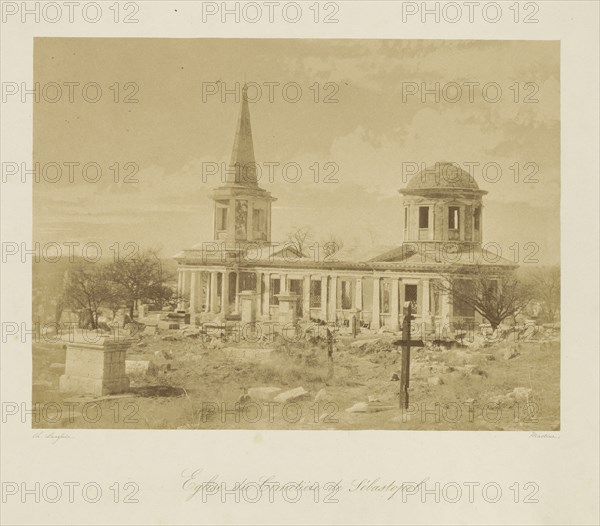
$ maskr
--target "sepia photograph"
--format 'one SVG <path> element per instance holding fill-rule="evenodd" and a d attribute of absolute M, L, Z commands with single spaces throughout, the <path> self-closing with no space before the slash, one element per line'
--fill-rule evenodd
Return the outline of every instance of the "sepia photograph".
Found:
<path fill-rule="evenodd" d="M 34 80 L 41 87 L 33 116 L 33 241 L 40 250 L 32 264 L 32 314 L 36 337 L 32 347 L 32 401 L 36 410 L 33 428 L 222 429 L 552 431 L 560 430 L 560 42 L 530 41 L 36 38 L 34 45 Z"/>
<path fill-rule="evenodd" d="M 0 524 L 13 525 L 333 525 L 594 526 L 600 524 L 600 331 L 600 97 L 600 3 L 592 1 L 294 0 L 0 0 Z"/>

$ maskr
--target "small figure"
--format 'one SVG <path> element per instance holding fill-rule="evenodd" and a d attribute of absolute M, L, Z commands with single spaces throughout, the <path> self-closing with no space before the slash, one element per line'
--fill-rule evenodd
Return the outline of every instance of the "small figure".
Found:
<path fill-rule="evenodd" d="M 334 370 L 333 361 L 333 349 L 334 339 L 333 334 L 329 328 L 327 328 L 327 340 L 328 362 L 329 367 L 328 376 L 329 378 L 333 377 Z"/>
<path fill-rule="evenodd" d="M 333 361 L 333 346 L 334 340 L 333 335 L 330 329 L 328 327 L 327 329 L 327 334 L 326 332 L 327 339 L 328 361 L 332 363 Z"/>

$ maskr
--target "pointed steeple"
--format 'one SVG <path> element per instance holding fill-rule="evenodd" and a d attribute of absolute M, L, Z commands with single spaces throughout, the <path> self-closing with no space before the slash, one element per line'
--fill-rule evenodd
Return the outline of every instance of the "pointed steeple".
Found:
<path fill-rule="evenodd" d="M 245 83 L 242 90 L 242 98 L 241 109 L 236 131 L 227 179 L 227 184 L 240 184 L 246 186 L 258 186 L 256 174 L 256 168 L 249 108 L 247 96 L 247 87 Z"/>

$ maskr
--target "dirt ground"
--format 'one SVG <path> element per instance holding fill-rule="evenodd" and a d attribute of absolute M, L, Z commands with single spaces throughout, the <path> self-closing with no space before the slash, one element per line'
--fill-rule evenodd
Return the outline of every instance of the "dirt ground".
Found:
<path fill-rule="evenodd" d="M 338 335 L 335 346 L 333 374 L 328 363 L 326 344 L 323 340 L 290 343 L 277 336 L 272 342 L 255 344 L 203 340 L 202 336 L 172 330 L 150 335 L 136 335 L 126 359 L 151 362 L 148 372 L 130 376 L 131 387 L 128 393 L 97 398 L 58 392 L 58 378 L 64 372 L 65 352 L 61 345 L 37 343 L 33 347 L 33 428 L 228 429 L 295 429 L 318 430 L 347 429 L 416 430 L 498 430 L 541 431 L 558 430 L 560 425 L 560 345 L 557 337 L 552 341 L 517 342 L 512 339 L 478 348 L 433 346 L 411 350 L 410 403 L 408 409 L 400 409 L 398 400 L 401 354 L 391 343 L 399 335 L 363 333 L 355 341 L 350 335 Z M 287 391 L 303 388 L 286 400 Z"/>

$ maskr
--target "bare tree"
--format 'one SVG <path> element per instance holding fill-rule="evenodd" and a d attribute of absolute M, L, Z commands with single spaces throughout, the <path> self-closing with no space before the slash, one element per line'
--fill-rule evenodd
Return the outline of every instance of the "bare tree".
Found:
<path fill-rule="evenodd" d="M 330 257 L 334 255 L 340 251 L 344 246 L 344 241 L 340 237 L 332 233 L 323 239 L 322 245 L 323 253 L 325 258 Z"/>
<path fill-rule="evenodd" d="M 531 301 L 531 295 L 526 287 L 511 271 L 500 271 L 477 265 L 468 275 L 451 272 L 446 275 L 437 283 L 437 287 L 443 292 L 447 293 L 454 304 L 461 302 L 471 307 L 487 320 L 488 320 L 494 330 L 507 318 L 517 314 Z"/>
<path fill-rule="evenodd" d="M 119 259 L 109 265 L 107 271 L 107 276 L 110 281 L 121 287 L 124 292 L 125 302 L 130 310 L 130 318 L 133 319 L 133 311 L 139 301 L 159 302 L 168 301 L 174 292 L 165 284 L 169 277 L 163 269 L 158 250 L 149 249 L 130 258 Z"/>
<path fill-rule="evenodd" d="M 290 243 L 292 243 L 300 254 L 305 254 L 305 250 L 312 237 L 312 229 L 308 226 L 304 226 L 300 227 L 295 227 L 287 234 L 287 238 Z"/>
<path fill-rule="evenodd" d="M 94 329 L 98 329 L 98 318 L 101 307 L 111 305 L 118 301 L 123 292 L 120 288 L 108 279 L 106 266 L 97 263 L 82 263 L 68 271 L 65 277 L 62 297 L 66 305 L 80 312 L 80 326 L 88 326 Z"/>
<path fill-rule="evenodd" d="M 560 266 L 553 266 L 549 267 L 539 267 L 535 269 L 527 276 L 526 281 L 527 286 L 530 287 L 532 298 L 541 302 L 541 312 L 543 320 L 547 322 L 554 322 L 557 314 L 560 309 L 560 304 L 561 296 L 560 291 L 561 281 Z"/>

